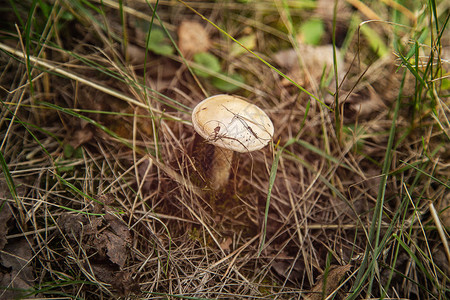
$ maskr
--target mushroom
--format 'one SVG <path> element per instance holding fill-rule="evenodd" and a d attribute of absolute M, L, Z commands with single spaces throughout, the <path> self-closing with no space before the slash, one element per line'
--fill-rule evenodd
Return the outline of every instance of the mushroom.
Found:
<path fill-rule="evenodd" d="M 272 139 L 274 131 L 273 123 L 264 111 L 255 105 L 248 102 L 240 97 L 229 95 L 215 95 L 200 102 L 194 109 L 192 113 L 192 120 L 195 131 L 208 142 L 215 146 L 211 165 L 209 168 L 210 187 L 215 190 L 219 189 L 227 183 L 231 168 L 231 164 L 234 152 L 244 153 L 258 150 L 266 146 Z"/>

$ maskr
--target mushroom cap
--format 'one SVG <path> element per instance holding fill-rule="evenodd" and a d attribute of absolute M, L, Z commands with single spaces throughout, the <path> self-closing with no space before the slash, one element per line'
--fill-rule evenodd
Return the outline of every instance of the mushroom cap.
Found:
<path fill-rule="evenodd" d="M 213 145 L 238 152 L 244 153 L 261 149 L 269 143 L 273 136 L 274 132 L 274 127 L 272 122 L 265 112 L 255 105 L 248 102 L 236 96 L 228 95 L 215 95 L 200 102 L 194 109 L 192 113 L 192 120 L 195 131 L 201 136 Z"/>

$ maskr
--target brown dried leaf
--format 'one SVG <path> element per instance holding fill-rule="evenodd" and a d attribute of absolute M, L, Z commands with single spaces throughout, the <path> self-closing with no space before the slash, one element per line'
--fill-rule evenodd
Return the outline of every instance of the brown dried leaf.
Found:
<path fill-rule="evenodd" d="M 122 238 L 115 234 L 109 231 L 105 231 L 99 238 L 104 241 L 107 251 L 107 255 L 111 261 L 116 264 L 121 268 L 124 266 L 127 258 L 127 254 L 126 241 Z"/>
<path fill-rule="evenodd" d="M 99 260 L 107 262 L 108 260 L 121 268 L 124 266 L 128 257 L 127 247 L 127 243 L 131 243 L 131 234 L 126 224 L 114 214 L 115 210 L 110 206 L 115 200 L 111 193 L 96 197 L 100 203 L 94 201 L 94 209 L 95 213 L 105 213 L 104 217 L 93 217 L 88 219 L 85 215 L 62 214 L 58 220 L 58 223 L 61 229 L 62 233 L 66 235 L 71 240 L 81 241 L 82 246 L 86 249 L 96 249 Z M 78 246 L 81 243 L 77 242 Z"/>
<path fill-rule="evenodd" d="M 282 260 L 277 260 L 272 263 L 271 266 L 275 272 L 284 277 L 286 277 L 287 271 L 289 270 L 290 264 L 289 262 Z"/>
<path fill-rule="evenodd" d="M 7 268 L 11 268 L 12 272 L 20 272 L 23 279 L 28 280 L 33 280 L 32 269 L 30 265 L 27 264 L 32 257 L 32 251 L 30 246 L 26 239 L 21 238 L 7 244 L 4 249 L 0 254 L 0 261 L 3 266 Z"/>
<path fill-rule="evenodd" d="M 203 26 L 199 23 L 195 21 L 183 21 L 180 25 L 178 29 L 178 45 L 180 50 L 185 56 L 189 57 L 197 53 L 203 52 L 207 52 L 209 48 L 211 43 L 208 34 Z"/>
<path fill-rule="evenodd" d="M 8 230 L 7 223 L 11 217 L 12 216 L 9 205 L 8 203 L 5 203 L 0 211 L 0 250 L 2 250 L 6 244 L 7 242 L 6 237 Z"/>
<path fill-rule="evenodd" d="M 96 278 L 97 279 L 104 282 L 109 283 L 115 282 L 114 281 L 114 276 L 117 271 L 117 266 L 114 265 L 108 262 L 92 262 L 90 265 Z"/>
<path fill-rule="evenodd" d="M 13 272 L 4 274 L 0 273 L 0 285 L 2 288 L 0 291 L 0 300 L 17 299 L 22 299 L 29 291 L 32 287 L 28 282 L 19 277 L 17 277 Z"/>
<path fill-rule="evenodd" d="M 225 251 L 229 251 L 230 249 L 230 245 L 232 244 L 232 240 L 231 237 L 228 237 L 224 239 L 220 245 L 221 249 Z"/>
<path fill-rule="evenodd" d="M 33 274 L 33 270 L 29 262 L 32 257 L 32 251 L 27 239 L 20 239 L 9 243 L 5 246 L 3 251 L 0 254 L 0 263 L 3 268 L 9 269 L 10 273 L 0 274 L 3 275 L 0 279 L 0 286 L 14 290 L 6 290 L 4 294 L 2 289 L 0 291 L 0 299 L 11 299 L 20 298 L 21 294 L 21 290 L 27 290 L 27 293 L 32 288 Z"/>
<path fill-rule="evenodd" d="M 131 238 L 130 232 L 127 226 L 123 222 L 113 215 L 111 214 L 105 214 L 105 219 L 108 223 L 113 232 L 114 233 L 126 242 L 130 242 Z"/>
<path fill-rule="evenodd" d="M 326 277 L 322 276 L 320 279 L 312 289 L 310 293 L 304 298 L 307 300 L 318 300 L 326 298 L 329 295 L 337 288 L 342 280 L 350 269 L 352 265 L 346 265 L 344 266 L 331 266 L 329 271 Z M 324 284 L 326 285 L 324 288 Z"/>
<path fill-rule="evenodd" d="M 333 58 L 333 49 L 332 45 L 313 46 L 311 45 L 299 44 L 299 52 L 301 55 L 301 60 L 299 60 L 297 53 L 294 49 L 283 50 L 274 54 L 274 61 L 280 66 L 287 69 L 288 76 L 301 85 L 312 81 L 319 82 L 325 69 L 325 74 L 332 72 L 334 63 Z M 343 75 L 343 62 L 340 57 L 339 50 L 336 50 L 338 69 L 338 75 L 341 79 Z M 284 78 L 281 84 L 288 85 L 293 84 Z M 303 65 L 299 65 L 301 61 Z"/>
<path fill-rule="evenodd" d="M 131 242 L 131 235 L 128 229 L 129 228 L 112 214 L 106 214 L 104 218 L 109 226 L 99 237 L 98 239 L 94 239 L 95 245 L 100 254 L 106 254 L 110 260 L 112 262 L 116 264 L 121 268 L 125 265 L 126 260 L 128 256 L 127 247 L 127 242 Z M 109 208 L 106 208 L 107 211 Z"/>

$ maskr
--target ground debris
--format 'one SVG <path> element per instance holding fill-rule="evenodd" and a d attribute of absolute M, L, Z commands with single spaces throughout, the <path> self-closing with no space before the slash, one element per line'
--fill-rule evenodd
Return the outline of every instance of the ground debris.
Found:
<path fill-rule="evenodd" d="M 127 251 L 127 245 L 131 240 L 131 235 L 126 225 L 112 215 L 106 214 L 103 219 L 99 217 L 90 218 L 90 220 L 84 215 L 63 214 L 59 219 L 58 222 L 64 234 L 72 241 L 81 240 L 83 245 L 88 249 L 95 249 L 101 257 L 108 257 L 110 261 L 116 264 L 121 268 L 125 265 L 126 260 L 128 256 Z"/>
<path fill-rule="evenodd" d="M 340 283 L 350 269 L 352 265 L 346 265 L 344 266 L 331 266 L 329 271 L 326 276 L 322 275 L 319 280 L 308 295 L 303 299 L 310 300 L 317 300 L 325 298 L 338 287 Z"/>
<path fill-rule="evenodd" d="M 86 225 L 87 221 L 83 215 L 75 215 L 67 213 L 63 213 L 58 219 L 58 222 L 57 222 L 63 232 L 66 233 L 69 238 L 74 239 L 79 236 L 82 231 L 84 225 Z"/>

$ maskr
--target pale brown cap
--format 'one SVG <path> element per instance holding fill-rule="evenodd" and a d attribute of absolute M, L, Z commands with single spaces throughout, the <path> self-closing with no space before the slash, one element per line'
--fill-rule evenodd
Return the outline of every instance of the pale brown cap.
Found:
<path fill-rule="evenodd" d="M 243 153 L 258 150 L 267 145 L 272 139 L 274 132 L 274 128 L 272 122 L 265 112 L 255 105 L 246 101 L 239 97 L 230 95 L 215 95 L 204 100 L 195 107 L 192 113 L 192 120 L 194 128 L 198 134 L 214 145 L 220 147 Z"/>

